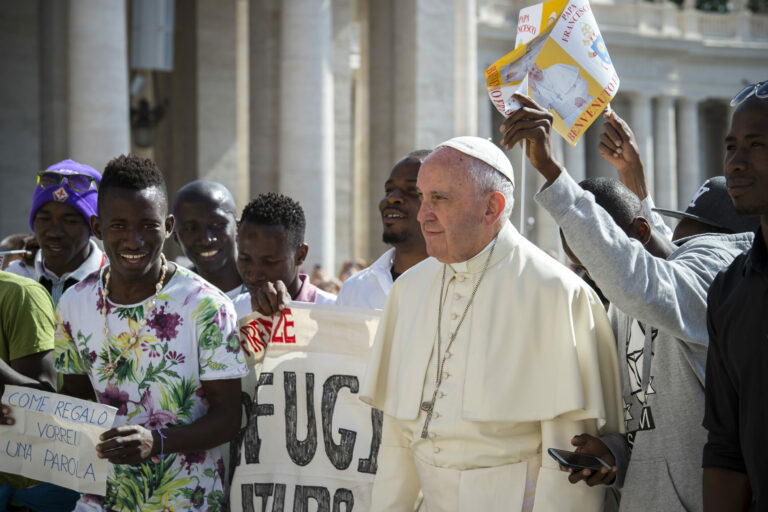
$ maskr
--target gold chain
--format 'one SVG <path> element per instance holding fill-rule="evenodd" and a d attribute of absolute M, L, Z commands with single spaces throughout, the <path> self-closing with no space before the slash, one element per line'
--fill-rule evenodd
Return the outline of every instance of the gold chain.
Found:
<path fill-rule="evenodd" d="M 441 350 L 443 302 L 445 287 L 446 269 L 447 265 L 445 263 L 443 267 L 439 305 L 437 335 L 437 352 L 435 386 L 431 402 L 422 402 L 422 409 L 428 413 L 422 431 L 421 438 L 426 440 L 429 423 L 432 417 L 433 410 L 439 388 L 442 382 L 444 366 L 447 359 L 445 355 L 441 356 Z M 467 314 L 472 304 L 476 294 L 489 266 L 491 258 L 498 240 L 498 233 L 490 249 L 480 276 L 472 291 L 471 295 L 455 330 L 450 334 L 448 343 L 446 347 L 445 351 L 446 355 L 450 349 Z"/>

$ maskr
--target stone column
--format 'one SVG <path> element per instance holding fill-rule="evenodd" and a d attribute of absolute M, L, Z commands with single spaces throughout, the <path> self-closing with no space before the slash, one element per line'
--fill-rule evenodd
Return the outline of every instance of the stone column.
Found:
<path fill-rule="evenodd" d="M 677 209 L 677 151 L 675 121 L 675 106 L 672 98 L 668 96 L 659 96 L 656 100 L 655 139 L 655 151 L 656 155 L 655 172 L 655 187 L 649 190 L 654 190 L 654 202 L 662 208 Z"/>
<path fill-rule="evenodd" d="M 280 119 L 280 39 L 281 23 L 280 0 L 259 0 L 249 2 L 249 37 L 250 41 L 249 64 L 249 101 L 250 121 L 249 132 L 250 194 L 251 198 L 263 192 L 278 190 L 279 160 L 279 148 L 277 142 L 277 129 Z"/>
<path fill-rule="evenodd" d="M 680 152 L 678 156 L 679 160 L 678 167 L 678 204 L 679 208 L 686 208 L 693 195 L 704 180 L 704 173 L 700 163 L 699 153 L 700 149 L 699 138 L 699 128 L 698 100 L 685 97 L 680 100 L 680 122 L 678 127 Z"/>
<path fill-rule="evenodd" d="M 362 90 L 367 97 L 367 105 L 358 117 L 359 129 L 364 130 L 364 139 L 359 141 L 360 155 L 368 153 L 368 196 L 367 207 L 369 223 L 368 249 L 367 258 L 372 261 L 388 248 L 382 241 L 382 226 L 378 205 L 381 198 L 384 184 L 399 157 L 395 149 L 395 133 L 404 130 L 400 125 L 396 131 L 395 115 L 396 95 L 402 102 L 405 86 L 399 82 L 404 77 L 395 71 L 397 48 L 404 34 L 399 33 L 402 28 L 402 23 L 395 23 L 395 2 L 383 2 L 376 0 L 365 0 L 367 16 L 362 19 L 366 25 L 368 48 L 367 54 L 361 53 L 361 73 L 365 74 Z"/>
<path fill-rule="evenodd" d="M 0 2 L 0 53 L 6 78 L 0 85 L 0 104 L 2 108 L 2 121 L 0 125 L 0 152 L 3 156 L 0 162 L 0 236 L 29 232 L 28 219 L 37 172 L 56 161 L 40 161 L 41 147 L 45 147 L 44 138 L 47 132 L 41 122 L 41 116 L 45 115 L 45 97 L 41 97 L 41 76 L 45 71 L 39 59 L 40 51 L 45 35 L 39 31 L 45 29 L 45 25 L 40 26 L 41 8 L 39 2 Z"/>
<path fill-rule="evenodd" d="M 649 96 L 643 93 L 633 93 L 631 97 L 631 127 L 635 135 L 646 174 L 646 180 L 649 192 L 654 190 L 654 182 L 655 168 L 652 126 L 652 118 L 651 101 Z"/>
<path fill-rule="evenodd" d="M 68 26 L 60 21 L 66 19 L 68 11 L 67 3 L 54 0 L 40 3 L 40 33 L 39 38 L 40 50 L 39 81 L 41 106 L 40 113 L 40 160 L 44 167 L 67 158 L 69 154 L 68 129 L 68 41 Z"/>
<path fill-rule="evenodd" d="M 331 19 L 331 3 L 313 0 L 285 0 L 282 4 L 282 17 L 280 79 L 281 93 L 280 97 L 279 162 L 279 190 L 301 203 L 307 219 L 306 241 L 310 248 L 305 268 L 311 269 L 314 264 L 321 264 L 328 273 L 335 274 L 334 250 L 335 228 L 334 187 L 334 130 Z"/>
<path fill-rule="evenodd" d="M 395 151 L 399 156 L 418 148 L 429 148 L 458 134 L 454 122 L 457 75 L 456 4 L 442 0 L 395 0 L 394 21 L 395 40 L 394 44 L 395 128 Z M 464 30 L 463 37 L 469 42 L 469 38 Z"/>
<path fill-rule="evenodd" d="M 233 193 L 237 202 L 238 210 L 242 209 L 251 198 L 250 191 L 250 150 L 250 118 L 249 114 L 250 106 L 249 27 L 249 0 L 236 0 L 236 93 L 235 97 L 236 111 L 236 178 L 237 188 Z"/>
<path fill-rule="evenodd" d="M 370 135 L 370 85 L 371 61 L 370 40 L 371 34 L 369 21 L 370 11 L 368 0 L 359 0 L 354 3 L 355 9 L 355 20 L 358 30 L 359 52 L 359 67 L 355 70 L 353 83 L 354 91 L 353 147 L 353 158 L 352 181 L 353 185 L 352 202 L 352 239 L 353 257 L 371 259 L 370 238 L 373 231 L 380 235 L 379 219 L 370 214 L 371 199 L 370 195 L 372 191 L 370 156 L 371 152 Z"/>
<path fill-rule="evenodd" d="M 99 0 L 69 0 L 68 99 L 68 133 L 71 158 L 90 165 L 100 171 L 111 158 L 130 151 L 130 139 L 126 5 L 124 0 L 117 0 L 106 2 Z"/>
<path fill-rule="evenodd" d="M 238 80 L 244 80 L 237 73 L 238 57 L 243 58 L 238 52 L 237 2 L 220 3 L 213 0 L 197 0 L 197 56 L 196 76 L 197 86 L 197 157 L 198 177 L 223 183 L 232 193 L 241 207 L 247 197 L 248 185 L 239 178 L 238 165 L 241 156 L 238 152 Z"/>
<path fill-rule="evenodd" d="M 455 63 L 454 80 L 454 129 L 456 135 L 477 135 L 477 110 L 478 106 L 476 94 L 480 73 L 477 67 L 477 0 L 455 0 L 455 50 L 454 59 Z"/>
<path fill-rule="evenodd" d="M 352 0 L 332 0 L 333 70 L 334 108 L 334 162 L 335 174 L 334 178 L 335 210 L 335 259 L 339 264 L 353 255 L 353 225 L 356 220 L 352 212 L 353 194 L 353 112 L 352 103 L 354 82 L 352 64 L 359 65 L 359 53 L 354 53 L 357 58 L 353 59 L 353 51 L 357 51 L 357 35 Z"/>

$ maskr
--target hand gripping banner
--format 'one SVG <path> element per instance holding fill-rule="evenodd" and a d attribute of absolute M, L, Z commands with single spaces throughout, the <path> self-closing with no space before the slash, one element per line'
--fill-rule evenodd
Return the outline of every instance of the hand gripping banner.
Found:
<path fill-rule="evenodd" d="M 356 397 L 381 312 L 294 302 L 279 315 L 264 317 L 254 313 L 240 320 L 241 345 L 252 369 L 249 377 L 243 380 L 244 427 L 232 445 L 231 462 L 234 467 L 230 496 L 231 510 L 244 512 L 339 511 L 365 511 L 369 509 L 372 484 L 376 472 L 382 425 L 382 414 L 364 404 Z"/>

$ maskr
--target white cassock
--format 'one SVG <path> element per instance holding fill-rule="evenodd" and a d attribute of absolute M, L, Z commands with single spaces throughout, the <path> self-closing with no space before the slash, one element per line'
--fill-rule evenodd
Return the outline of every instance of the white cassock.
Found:
<path fill-rule="evenodd" d="M 408 270 L 393 284 L 360 391 L 361 399 L 384 412 L 384 430 L 370 510 L 411 511 L 420 489 L 425 497 L 422 509 L 429 512 L 482 511 L 599 511 L 606 486 L 572 485 L 545 451 L 551 447 L 569 449 L 571 436 L 585 432 L 596 435 L 601 427 L 618 432 L 623 427 L 616 350 L 611 327 L 598 297 L 580 278 L 521 236 L 508 221 L 501 231 L 490 264 L 449 353 L 426 440 L 420 438 L 426 415 L 419 405 L 433 397 L 437 359 L 435 351 L 442 264 L 431 257 Z M 452 264 L 447 268 L 443 318 L 443 353 L 449 334 L 454 331 L 485 265 L 490 245 L 469 261 Z"/>
<path fill-rule="evenodd" d="M 579 76 L 579 67 L 563 64 L 555 64 L 542 70 L 543 80 L 529 82 L 533 91 L 534 100 L 547 110 L 552 109 L 562 118 L 566 125 L 570 126 L 576 118 L 593 98 L 589 95 L 587 82 Z M 585 105 L 577 107 L 575 101 L 577 97 L 584 99 Z"/>

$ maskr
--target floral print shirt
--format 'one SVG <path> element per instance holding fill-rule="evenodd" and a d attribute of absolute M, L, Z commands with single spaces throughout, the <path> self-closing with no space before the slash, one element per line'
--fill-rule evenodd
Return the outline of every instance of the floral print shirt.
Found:
<path fill-rule="evenodd" d="M 240 378 L 248 373 L 238 342 L 236 318 L 231 301 L 218 290 L 194 273 L 178 266 L 176 272 L 158 295 L 154 309 L 148 309 L 152 296 L 139 304 L 119 305 L 107 300 L 108 343 L 105 343 L 103 307 L 103 269 L 90 275 L 67 291 L 58 305 L 55 343 L 56 367 L 62 373 L 88 375 L 99 401 L 118 408 L 114 426 L 125 424 L 141 424 L 149 430 L 164 427 L 166 436 L 173 436 L 173 428 L 192 423 L 207 413 L 208 406 L 201 381 Z M 84 500 L 110 511 L 222 510 L 224 495 L 223 480 L 224 468 L 221 446 L 206 451 L 170 454 L 156 463 L 148 462 L 138 465 L 112 465 L 108 476 L 106 496 L 83 496 Z M 103 371 L 110 360 L 106 350 L 111 350 L 111 359 L 118 362 L 116 370 L 109 380 Z M 131 345 L 131 337 L 138 340 L 121 358 L 121 353 Z M 140 328 L 146 314 L 146 326 Z"/>

